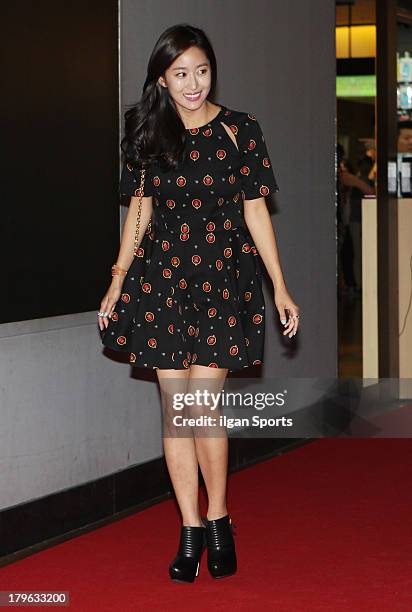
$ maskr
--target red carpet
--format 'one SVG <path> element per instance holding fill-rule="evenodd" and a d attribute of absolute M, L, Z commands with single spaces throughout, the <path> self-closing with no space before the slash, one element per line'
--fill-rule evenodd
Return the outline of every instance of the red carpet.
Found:
<path fill-rule="evenodd" d="M 276 610 L 280 612 L 322 611 L 391 612 L 412 610 L 412 439 L 361 439 L 323 439 L 229 476 L 229 509 L 236 527 L 236 537 L 239 570 L 236 575 L 215 581 L 208 573 L 205 552 L 201 562 L 199 575 L 194 584 L 179 584 L 169 580 L 167 568 L 176 551 L 180 525 L 175 503 L 169 500 L 133 516 L 71 540 L 0 569 L 0 590 L 66 590 L 70 592 L 71 610 L 86 611 L 226 610 L 236 606 L 237 610 Z"/>

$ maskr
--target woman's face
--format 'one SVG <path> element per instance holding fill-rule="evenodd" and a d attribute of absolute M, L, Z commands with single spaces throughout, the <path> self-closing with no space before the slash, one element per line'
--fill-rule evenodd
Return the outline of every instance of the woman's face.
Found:
<path fill-rule="evenodd" d="M 159 77 L 159 83 L 167 88 L 179 111 L 184 114 L 191 111 L 197 110 L 202 106 L 208 95 L 211 87 L 211 69 L 209 61 L 207 57 L 203 51 L 197 47 L 191 47 L 181 54 L 170 66 L 165 72 L 163 77 Z"/>

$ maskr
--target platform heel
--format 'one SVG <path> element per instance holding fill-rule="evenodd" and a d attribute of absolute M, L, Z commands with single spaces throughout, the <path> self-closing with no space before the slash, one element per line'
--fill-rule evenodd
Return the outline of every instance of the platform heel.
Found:
<path fill-rule="evenodd" d="M 218 519 L 207 520 L 206 527 L 206 537 L 208 553 L 208 569 L 213 578 L 220 578 L 232 575 L 237 571 L 237 561 L 234 538 L 233 535 L 235 526 L 232 522 L 228 514 Z"/>
<path fill-rule="evenodd" d="M 182 525 L 180 535 L 179 547 L 175 558 L 169 566 L 169 574 L 171 579 L 176 582 L 192 583 L 198 575 L 200 566 L 200 561 L 202 553 L 206 547 L 207 542 L 206 537 L 205 519 L 202 518 L 203 526 L 188 526 Z"/>

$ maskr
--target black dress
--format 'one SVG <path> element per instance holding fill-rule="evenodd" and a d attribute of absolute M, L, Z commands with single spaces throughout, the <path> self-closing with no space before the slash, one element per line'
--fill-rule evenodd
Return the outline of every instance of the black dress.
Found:
<path fill-rule="evenodd" d="M 112 349 L 129 352 L 129 362 L 138 367 L 184 369 L 196 364 L 234 371 L 263 362 L 265 326 L 265 306 L 262 288 L 262 265 L 243 216 L 244 200 L 255 199 L 279 190 L 259 123 L 253 114 L 232 110 L 220 104 L 221 109 L 216 117 L 203 126 L 187 130 L 185 164 L 177 171 L 162 172 L 156 164 L 146 171 L 144 196 L 153 196 L 153 214 L 122 287 L 122 294 L 102 338 L 103 344 Z M 140 171 L 124 164 L 120 182 L 120 194 L 130 196 L 137 195 L 140 182 Z M 235 136 L 239 151 L 221 123 L 228 125 Z"/>

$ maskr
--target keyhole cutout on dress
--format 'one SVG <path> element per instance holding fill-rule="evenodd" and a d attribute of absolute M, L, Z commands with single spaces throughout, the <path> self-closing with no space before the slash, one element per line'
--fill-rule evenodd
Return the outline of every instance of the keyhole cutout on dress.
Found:
<path fill-rule="evenodd" d="M 238 150 L 239 150 L 235 136 L 230 128 L 225 123 L 221 122 L 221 125 L 225 128 L 225 132 L 226 131 Z"/>

